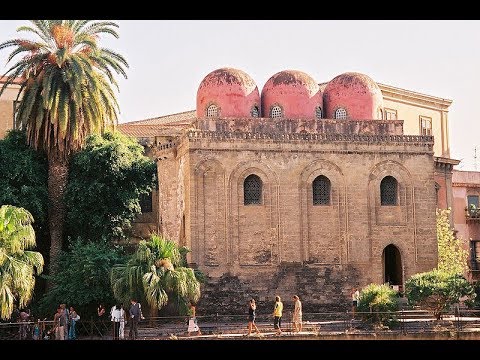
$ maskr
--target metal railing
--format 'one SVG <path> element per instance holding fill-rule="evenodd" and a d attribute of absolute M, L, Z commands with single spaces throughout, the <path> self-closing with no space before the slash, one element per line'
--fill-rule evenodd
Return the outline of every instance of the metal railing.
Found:
<path fill-rule="evenodd" d="M 445 333 L 449 333 L 451 337 L 459 338 L 466 333 L 480 332 L 480 310 L 466 310 L 444 313 L 439 321 L 430 312 L 423 310 L 403 310 L 389 313 L 373 312 L 364 313 L 360 312 L 329 312 L 303 313 L 303 336 L 317 336 L 346 334 L 363 335 L 399 335 Z M 187 337 L 188 317 L 184 316 L 171 316 L 169 317 L 151 317 L 141 321 L 138 325 L 139 339 L 163 339 Z M 246 335 L 248 323 L 247 315 L 216 315 L 197 316 L 197 321 L 201 331 L 202 335 L 233 336 Z M 34 328 L 37 324 L 40 329 L 40 339 L 55 339 L 55 334 L 53 321 L 44 321 L 33 322 L 0 323 L 0 340 L 18 339 L 29 340 L 33 339 Z M 76 322 L 76 329 L 77 339 L 87 340 L 92 339 L 112 340 L 114 336 L 113 322 L 83 319 Z M 262 334 L 274 336 L 273 319 L 271 314 L 265 315 L 259 314 L 256 319 L 256 324 Z M 282 330 L 284 334 L 293 334 L 292 312 L 285 311 L 282 318 Z M 125 339 L 129 339 L 130 323 L 126 322 L 125 327 Z M 385 319 L 382 323 L 375 319 Z"/>

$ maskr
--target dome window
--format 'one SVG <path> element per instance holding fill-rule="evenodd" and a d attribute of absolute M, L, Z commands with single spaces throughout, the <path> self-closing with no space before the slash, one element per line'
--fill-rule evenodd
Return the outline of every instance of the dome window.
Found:
<path fill-rule="evenodd" d="M 218 117 L 219 115 L 219 113 L 217 105 L 213 104 L 212 104 L 207 107 L 206 114 L 207 117 Z"/>
<path fill-rule="evenodd" d="M 270 115 L 271 118 L 279 118 L 283 117 L 283 112 L 281 107 L 277 105 L 276 105 L 271 108 Z"/>
<path fill-rule="evenodd" d="M 258 106 L 254 106 L 251 111 L 251 116 L 254 118 L 258 118 L 259 116 L 259 110 Z"/>
<path fill-rule="evenodd" d="M 339 119 L 344 120 L 342 119 L 347 119 L 347 113 L 345 109 L 343 108 L 338 108 L 335 112 L 335 119 Z"/>

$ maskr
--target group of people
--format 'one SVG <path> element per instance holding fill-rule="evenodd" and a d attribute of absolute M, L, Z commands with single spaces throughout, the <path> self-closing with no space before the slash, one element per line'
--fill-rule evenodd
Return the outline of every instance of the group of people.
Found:
<path fill-rule="evenodd" d="M 73 306 L 67 308 L 66 304 L 60 304 L 57 309 L 57 311 L 54 316 L 54 326 L 52 330 L 43 337 L 51 338 L 50 337 L 53 331 L 56 340 L 77 340 L 76 322 L 80 320 L 80 317 L 75 310 Z"/>
<path fill-rule="evenodd" d="M 141 320 L 145 319 L 142 312 L 141 305 L 136 299 L 131 299 L 129 308 L 127 311 L 122 303 L 118 303 L 112 306 L 110 310 L 110 320 L 113 325 L 113 340 L 121 340 L 125 339 L 125 324 L 129 321 L 129 339 L 134 340 L 138 338 L 138 324 Z M 104 320 L 106 312 L 105 306 L 101 303 L 97 309 L 97 313 L 100 320 Z"/>
<path fill-rule="evenodd" d="M 294 304 L 294 310 L 292 318 L 293 328 L 293 332 L 301 332 L 303 327 L 302 318 L 302 304 L 298 296 L 294 294 L 293 298 Z M 280 335 L 282 332 L 281 326 L 283 313 L 283 303 L 280 296 L 276 296 L 275 299 L 273 314 L 274 322 L 274 328 L 276 332 L 276 335 Z M 256 306 L 255 299 L 251 298 L 249 302 L 248 315 L 248 329 L 247 336 L 251 335 L 254 329 L 257 334 L 261 334 L 255 322 L 256 318 Z"/>

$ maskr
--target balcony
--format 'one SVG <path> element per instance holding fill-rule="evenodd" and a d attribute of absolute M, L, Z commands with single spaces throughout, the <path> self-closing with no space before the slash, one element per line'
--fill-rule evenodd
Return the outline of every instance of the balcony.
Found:
<path fill-rule="evenodd" d="M 480 222 L 480 208 L 472 207 L 469 208 L 465 207 L 465 213 L 467 222 L 468 221 Z"/>

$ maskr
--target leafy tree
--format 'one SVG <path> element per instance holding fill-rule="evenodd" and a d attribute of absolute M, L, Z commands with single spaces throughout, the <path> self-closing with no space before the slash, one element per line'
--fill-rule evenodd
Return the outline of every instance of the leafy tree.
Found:
<path fill-rule="evenodd" d="M 35 238 L 35 233 L 31 224 L 34 220 L 30 212 L 24 209 L 9 205 L 4 205 L 0 207 L 0 316 L 3 320 L 11 317 L 15 303 L 20 308 L 25 307 L 32 298 L 35 284 L 35 275 L 42 273 L 44 263 L 43 256 L 38 252 L 27 250 L 35 247 L 36 243 Z"/>
<path fill-rule="evenodd" d="M 81 237 L 85 239 L 125 239 L 136 215 L 141 213 L 139 202 L 140 195 L 149 193 L 156 186 L 156 164 L 150 159 L 143 155 L 144 149 L 136 140 L 119 133 L 107 133 L 100 135 L 92 135 L 87 138 L 85 149 L 77 153 L 71 160 L 69 179 L 65 196 L 67 211 L 66 227 L 68 233 L 74 238 Z"/>
<path fill-rule="evenodd" d="M 463 248 L 462 245 L 461 240 L 455 237 L 453 230 L 450 225 L 449 219 L 450 209 L 437 209 L 436 214 L 437 242 L 438 240 L 438 269 L 450 273 L 462 275 L 468 270 L 468 251 Z"/>
<path fill-rule="evenodd" d="M 114 295 L 117 300 L 125 302 L 132 298 L 145 299 L 152 308 L 160 309 L 166 305 L 172 296 L 182 303 L 184 309 L 189 301 L 197 302 L 200 297 L 200 282 L 197 278 L 193 269 L 185 266 L 185 255 L 188 249 L 184 247 L 179 248 L 175 242 L 166 239 L 153 233 L 148 241 L 141 240 L 136 251 L 125 264 L 116 265 L 112 268 L 111 279 Z"/>
<path fill-rule="evenodd" d="M 373 283 L 368 285 L 361 290 L 357 309 L 367 320 L 383 324 L 393 319 L 393 314 L 398 308 L 398 293 L 386 284 L 379 285 Z"/>
<path fill-rule="evenodd" d="M 49 314 L 61 303 L 74 305 L 78 313 L 87 315 L 94 312 L 99 303 L 112 304 L 115 302 L 113 295 L 109 276 L 111 268 L 114 264 L 122 263 L 124 260 L 121 249 L 113 246 L 106 242 L 88 242 L 78 239 L 71 242 L 68 251 L 62 251 L 59 258 L 59 265 L 61 270 L 53 275 L 49 275 L 54 285 L 41 299 L 39 303 L 39 307 L 40 313 Z"/>
<path fill-rule="evenodd" d="M 14 47 L 8 58 L 8 63 L 18 56 L 22 56 L 3 74 L 8 77 L 0 91 L 0 96 L 9 84 L 19 81 L 21 98 L 17 111 L 17 121 L 26 127 L 28 144 L 37 150 L 45 152 L 48 159 L 49 232 L 51 240 L 49 269 L 51 274 L 55 270 L 58 255 L 62 248 L 65 209 L 63 198 L 67 180 L 69 159 L 71 154 L 81 149 L 88 134 L 102 132 L 107 128 L 115 125 L 119 109 L 114 90 L 119 89 L 112 72 L 126 76 L 124 68 L 129 66 L 120 54 L 99 46 L 98 41 L 101 34 L 110 34 L 117 38 L 117 23 L 106 21 L 76 20 L 31 20 L 32 25 L 19 27 L 17 32 L 26 32 L 33 36 L 35 40 L 17 38 L 0 43 L 0 49 Z"/>
<path fill-rule="evenodd" d="M 27 210 L 31 213 L 35 220 L 33 225 L 38 238 L 38 230 L 46 227 L 48 194 L 47 189 L 47 163 L 45 157 L 27 146 L 25 132 L 17 130 L 10 130 L 4 139 L 0 141 L 0 164 L 2 164 L 0 174 L 0 205 L 5 204 L 21 207 Z"/>
<path fill-rule="evenodd" d="M 440 320 L 442 312 L 449 308 L 449 306 L 460 301 L 460 298 L 465 297 L 471 302 L 476 296 L 474 288 L 462 275 L 435 269 L 433 271 L 416 274 L 407 280 L 405 284 L 405 293 L 410 304 L 415 305 L 419 305 L 424 308 L 431 310 L 436 318 Z"/>

